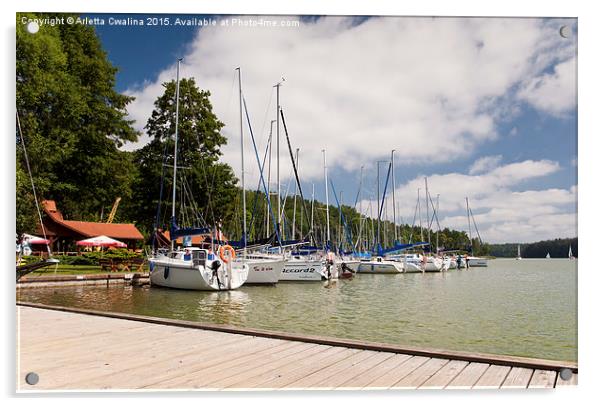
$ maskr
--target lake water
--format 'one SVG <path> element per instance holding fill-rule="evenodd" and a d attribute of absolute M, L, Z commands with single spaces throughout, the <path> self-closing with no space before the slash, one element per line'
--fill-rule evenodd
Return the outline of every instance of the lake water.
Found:
<path fill-rule="evenodd" d="M 442 273 L 385 275 L 357 274 L 353 280 L 342 280 L 329 284 L 320 282 L 280 283 L 275 286 L 244 286 L 238 290 L 227 292 L 202 292 L 143 287 L 115 287 L 93 286 L 22 289 L 17 292 L 18 300 L 49 304 L 257 328 L 414 346 L 572 361 L 577 361 L 577 262 L 564 259 L 532 260 L 497 259 L 489 261 L 489 267 Z"/>

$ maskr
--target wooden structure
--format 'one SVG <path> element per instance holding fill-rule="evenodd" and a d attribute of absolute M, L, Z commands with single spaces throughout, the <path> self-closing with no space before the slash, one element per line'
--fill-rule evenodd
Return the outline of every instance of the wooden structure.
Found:
<path fill-rule="evenodd" d="M 19 391 L 42 390 L 160 389 L 233 390 L 276 390 L 299 389 L 344 390 L 397 389 L 442 389 L 549 388 L 577 384 L 577 368 L 576 364 L 523 358 L 428 350 L 354 341 L 316 337 L 132 315 L 66 308 L 26 303 L 20 303 L 16 310 L 19 329 L 17 387 Z M 39 375 L 39 382 L 34 386 L 26 384 L 25 377 L 30 371 Z M 560 378 L 559 371 L 566 368 L 572 371 L 572 376 L 566 381 Z"/>
<path fill-rule="evenodd" d="M 129 248 L 133 248 L 143 241 L 143 236 L 133 223 L 107 223 L 67 220 L 63 218 L 62 213 L 58 210 L 55 202 L 51 200 L 44 200 L 42 204 L 45 215 L 43 220 L 47 238 L 51 241 L 51 248 L 53 252 L 68 251 L 68 248 L 75 248 L 75 242 L 81 240 L 102 235 L 119 240 L 127 244 Z"/>

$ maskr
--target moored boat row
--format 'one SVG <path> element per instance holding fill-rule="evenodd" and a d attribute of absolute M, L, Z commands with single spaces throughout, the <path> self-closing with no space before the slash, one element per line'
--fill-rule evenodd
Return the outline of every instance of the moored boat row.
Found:
<path fill-rule="evenodd" d="M 151 283 L 163 287 L 198 290 L 234 290 L 245 284 L 274 284 L 281 281 L 294 282 L 305 282 L 353 278 L 353 273 L 392 274 L 422 272 L 442 272 L 451 269 L 473 266 L 486 266 L 486 260 L 476 257 L 444 256 L 440 254 L 437 233 L 435 245 L 431 244 L 430 231 L 433 219 L 437 220 L 437 210 L 433 204 L 425 181 L 427 193 L 428 242 L 400 245 L 395 234 L 395 245 L 385 250 L 381 247 L 380 232 L 381 213 L 387 189 L 386 184 L 379 210 L 375 248 L 369 257 L 355 258 L 355 248 L 346 225 L 347 245 L 352 257 L 335 256 L 334 251 L 342 253 L 342 246 L 333 249 L 330 238 L 329 193 L 325 150 L 323 150 L 324 160 L 324 179 L 326 203 L 326 225 L 319 253 L 317 246 L 311 255 L 297 255 L 293 250 L 295 246 L 306 244 L 308 238 L 315 246 L 315 237 L 313 233 L 313 202 L 309 235 L 289 247 L 282 242 L 282 212 L 279 188 L 278 192 L 276 216 L 272 210 L 269 186 L 269 174 L 267 187 L 263 175 L 264 166 L 260 161 L 242 89 L 240 68 L 235 68 L 238 73 L 241 156 L 242 234 L 240 242 L 232 243 L 238 250 L 229 245 L 221 235 L 220 227 L 216 223 L 215 236 L 212 228 L 190 224 L 186 227 L 180 227 L 176 216 L 178 157 L 178 129 L 180 60 L 178 60 L 176 81 L 175 120 L 171 217 L 169 234 L 170 248 L 157 249 L 149 257 Z M 247 220 L 243 125 L 243 106 L 259 170 L 260 184 L 264 189 L 267 210 L 266 221 L 271 217 L 276 240 L 257 250 L 250 249 L 255 245 L 247 242 Z M 281 121 L 286 136 L 296 182 L 296 188 L 303 198 L 296 165 L 291 147 L 284 114 L 279 103 L 279 83 L 276 87 L 276 130 L 278 138 Z M 193 247 L 190 241 L 193 235 L 211 234 L 210 241 L 199 247 Z M 425 251 L 421 254 L 386 255 L 419 247 Z M 342 225 L 345 219 L 331 178 L 330 184 L 338 206 Z M 392 150 L 387 179 L 393 171 L 393 194 L 395 188 Z M 178 192 L 184 195 L 180 207 L 184 207 L 184 200 L 191 196 L 185 189 Z M 436 248 L 436 254 L 427 254 L 426 246 Z M 181 215 L 188 222 L 196 216 Z M 184 246 L 175 247 L 180 236 Z M 433 216 L 429 216 L 429 206 L 432 206 Z M 278 169 L 276 183 L 280 189 Z M 310 218 L 304 206 L 306 219 Z M 293 216 L 293 241 L 295 228 Z M 342 239 L 339 231 L 339 245 Z"/>

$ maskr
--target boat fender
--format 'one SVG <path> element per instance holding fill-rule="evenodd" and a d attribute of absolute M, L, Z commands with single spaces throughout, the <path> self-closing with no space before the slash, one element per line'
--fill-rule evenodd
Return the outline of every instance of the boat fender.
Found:
<path fill-rule="evenodd" d="M 228 263 L 230 260 L 235 258 L 235 252 L 234 248 L 229 245 L 224 245 L 220 247 L 219 251 L 219 255 L 221 259 L 224 263 Z M 229 259 L 225 254 L 227 250 L 230 254 L 230 255 Z"/>
<path fill-rule="evenodd" d="M 170 271 L 169 267 L 166 267 L 164 270 L 164 279 L 166 279 L 167 280 L 169 276 L 169 271 Z"/>

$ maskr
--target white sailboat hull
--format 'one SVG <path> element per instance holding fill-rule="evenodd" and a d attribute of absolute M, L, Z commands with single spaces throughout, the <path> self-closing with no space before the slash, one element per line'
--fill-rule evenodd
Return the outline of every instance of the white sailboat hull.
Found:
<path fill-rule="evenodd" d="M 279 281 L 321 281 L 325 272 L 325 267 L 321 260 L 302 260 L 292 259 L 285 262 Z"/>
<path fill-rule="evenodd" d="M 484 258 L 474 257 L 468 257 L 468 267 L 487 267 L 488 265 L 488 260 Z"/>
<path fill-rule="evenodd" d="M 245 284 L 276 284 L 280 279 L 285 263 L 285 259 L 247 259 L 246 262 L 249 268 L 249 274 Z"/>
<path fill-rule="evenodd" d="M 430 257 L 432 258 L 428 258 L 424 267 L 425 272 L 441 272 L 443 267 L 443 260 L 440 258 L 434 258 Z"/>
<path fill-rule="evenodd" d="M 213 270 L 208 268 L 203 265 L 194 265 L 192 261 L 183 261 L 166 258 L 164 259 L 150 259 L 149 261 L 152 267 L 150 274 L 150 280 L 152 285 L 177 289 L 208 291 L 215 291 L 236 289 L 245 283 L 248 275 L 249 269 L 246 264 L 232 266 L 231 272 L 228 272 L 223 265 L 217 270 L 217 275 L 213 275 Z"/>
<path fill-rule="evenodd" d="M 402 262 L 386 261 L 362 261 L 358 266 L 357 273 L 387 274 L 395 274 L 404 272 L 404 268 Z"/>
<path fill-rule="evenodd" d="M 405 263 L 404 264 L 404 273 L 422 273 L 423 271 L 420 265 L 412 262 L 407 262 Z"/>

